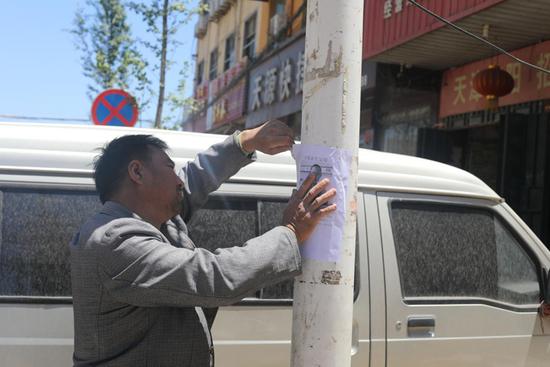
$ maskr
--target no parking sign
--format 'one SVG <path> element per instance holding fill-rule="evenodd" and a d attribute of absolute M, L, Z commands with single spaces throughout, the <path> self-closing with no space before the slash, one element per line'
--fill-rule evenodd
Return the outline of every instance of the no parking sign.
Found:
<path fill-rule="evenodd" d="M 126 126 L 130 127 L 134 126 L 138 118 L 138 108 L 135 100 L 131 95 L 124 91 L 119 89 L 111 89 L 103 92 L 97 96 L 93 103 L 91 113 L 94 124 L 98 125 L 121 126 Z"/>

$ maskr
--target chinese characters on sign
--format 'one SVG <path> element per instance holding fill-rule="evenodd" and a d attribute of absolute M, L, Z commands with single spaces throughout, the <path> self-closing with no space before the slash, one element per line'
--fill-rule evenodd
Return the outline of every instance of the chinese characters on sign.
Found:
<path fill-rule="evenodd" d="M 302 36 L 292 41 L 258 66 L 250 71 L 248 83 L 248 101 L 246 123 L 246 127 L 253 127 L 269 119 L 280 118 L 300 111 L 302 106 L 302 90 L 304 81 L 305 67 L 304 37 Z"/>
<path fill-rule="evenodd" d="M 231 85 L 244 68 L 243 62 L 236 65 L 229 69 L 217 78 L 210 82 L 208 100 L 211 105 L 207 108 L 206 123 L 206 131 L 219 125 L 233 121 L 241 117 L 243 113 L 245 80 L 238 81 L 232 88 Z"/>
<path fill-rule="evenodd" d="M 473 111 L 486 109 L 485 99 L 473 89 L 473 79 L 478 72 L 488 67 L 489 63 L 494 63 L 494 58 L 473 63 L 460 68 L 449 70 L 444 73 L 441 94 L 440 117 L 444 117 Z M 499 99 L 500 106 L 550 98 L 550 75 L 527 67 L 507 56 L 503 55 L 497 58 L 497 63 L 502 69 L 507 71 L 514 79 L 514 88 L 511 93 Z M 511 52 L 516 56 L 547 69 L 550 67 L 550 41 L 549 41 Z"/>
<path fill-rule="evenodd" d="M 548 73 L 544 73 L 540 71 L 537 71 L 537 89 L 549 88 L 550 86 L 550 76 Z M 550 69 L 550 52 L 545 52 L 540 54 L 539 59 L 538 57 L 537 65 L 546 69 Z"/>
<path fill-rule="evenodd" d="M 255 76 L 252 82 L 253 86 L 252 93 L 252 111 L 256 110 L 260 108 L 264 105 L 270 105 L 277 101 L 282 102 L 290 98 L 292 93 L 297 94 L 302 92 L 304 73 L 304 52 L 300 51 L 294 66 L 292 58 L 288 57 L 282 63 L 267 70 L 266 73 Z M 293 89 L 292 87 L 292 80 L 293 76 L 295 81 Z"/>

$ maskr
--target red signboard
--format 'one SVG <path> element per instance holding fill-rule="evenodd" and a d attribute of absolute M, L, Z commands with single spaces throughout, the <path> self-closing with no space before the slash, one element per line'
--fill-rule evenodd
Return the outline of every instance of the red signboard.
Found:
<path fill-rule="evenodd" d="M 419 9 L 405 0 L 365 0 L 365 10 L 363 34 L 363 58 L 367 59 L 424 34 L 445 26 L 440 21 Z M 418 0 L 419 4 L 452 21 L 456 21 L 460 19 L 499 3 L 505 0 Z"/>
<path fill-rule="evenodd" d="M 206 110 L 193 116 L 192 120 L 187 126 L 194 131 L 205 132 L 219 125 L 233 121 L 241 117 L 243 113 L 245 94 L 245 80 L 244 76 L 239 82 L 234 79 L 241 73 L 245 65 L 243 61 L 226 71 L 214 80 L 205 82 L 195 88 L 195 99 L 198 103 L 198 109 L 201 110 L 208 106 Z"/>
<path fill-rule="evenodd" d="M 472 63 L 462 67 L 446 71 L 443 76 L 440 104 L 440 117 L 444 117 L 488 108 L 484 98 L 473 89 L 472 84 L 473 77 L 481 70 L 486 69 L 489 64 L 496 64 L 511 74 L 514 79 L 515 87 L 509 95 L 499 98 L 499 105 L 503 106 L 537 100 L 550 99 L 550 75 L 526 66 L 505 55 L 495 57 Z M 534 45 L 512 52 L 514 56 L 550 70 L 550 40 L 542 43 Z"/>
<path fill-rule="evenodd" d="M 209 96 L 208 100 L 210 105 L 208 108 L 206 118 L 206 126 L 207 130 L 222 124 L 230 122 L 235 120 L 242 116 L 244 108 L 245 80 L 244 76 L 239 82 L 234 79 L 240 74 L 244 67 L 244 61 L 229 69 L 217 78 L 209 83 Z M 232 83 L 237 83 L 231 87 Z"/>

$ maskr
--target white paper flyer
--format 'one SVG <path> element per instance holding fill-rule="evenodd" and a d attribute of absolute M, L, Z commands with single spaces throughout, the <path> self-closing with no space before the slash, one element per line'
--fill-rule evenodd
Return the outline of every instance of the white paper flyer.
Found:
<path fill-rule="evenodd" d="M 299 188 L 310 172 L 320 172 L 319 180 L 328 178 L 330 183 L 327 189 L 335 188 L 337 192 L 333 203 L 337 204 L 337 210 L 322 220 L 318 225 L 309 239 L 299 248 L 303 258 L 329 262 L 337 262 L 340 258 L 344 223 L 345 221 L 346 205 L 345 201 L 352 156 L 351 152 L 345 149 L 305 144 L 295 144 L 292 151 L 297 167 L 297 188 Z"/>

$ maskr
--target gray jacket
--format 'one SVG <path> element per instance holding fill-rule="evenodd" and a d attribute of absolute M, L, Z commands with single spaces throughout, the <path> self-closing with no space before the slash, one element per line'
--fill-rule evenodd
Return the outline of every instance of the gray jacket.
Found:
<path fill-rule="evenodd" d="M 258 288 L 299 274 L 301 267 L 301 261 L 295 234 L 282 225 L 237 247 L 222 248 L 212 252 L 196 247 L 187 235 L 187 227 L 179 215 L 163 225 L 160 231 L 118 203 L 106 202 L 101 211 L 83 225 L 71 243 L 71 268 L 75 334 L 75 347 L 73 361 L 75 366 L 213 366 L 213 350 L 209 324 L 202 307 L 214 307 L 232 304 Z M 187 219 L 206 202 L 209 193 L 251 160 L 242 153 L 233 138 L 229 137 L 225 142 L 213 146 L 184 167 L 180 174 L 186 185 L 184 204 L 184 214 Z"/>

